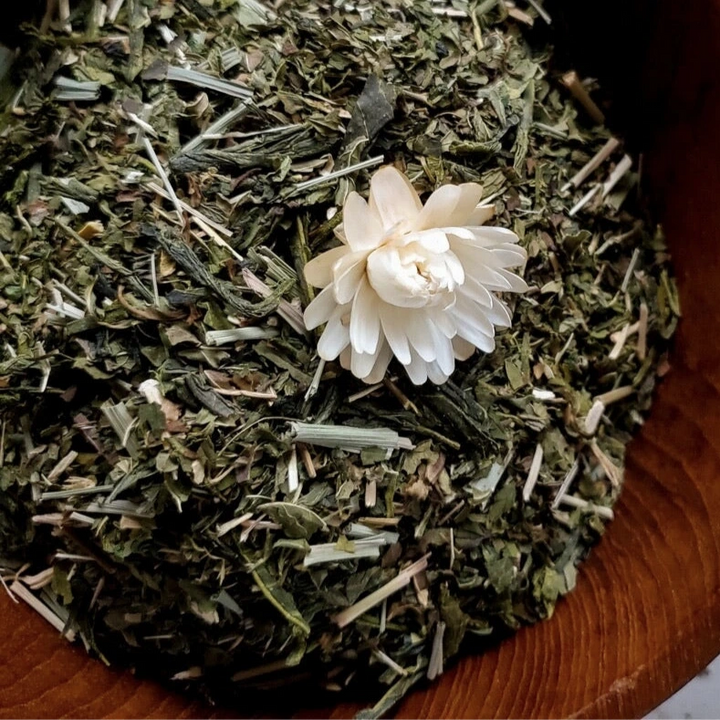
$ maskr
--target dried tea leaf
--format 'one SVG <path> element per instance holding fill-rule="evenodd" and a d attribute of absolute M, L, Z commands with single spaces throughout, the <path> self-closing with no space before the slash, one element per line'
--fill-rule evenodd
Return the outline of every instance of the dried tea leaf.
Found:
<path fill-rule="evenodd" d="M 285 502 L 276 502 L 260 505 L 258 509 L 265 512 L 282 527 L 285 533 L 292 538 L 308 539 L 319 530 L 324 529 L 326 525 L 325 521 L 313 511 L 303 506 Z"/>

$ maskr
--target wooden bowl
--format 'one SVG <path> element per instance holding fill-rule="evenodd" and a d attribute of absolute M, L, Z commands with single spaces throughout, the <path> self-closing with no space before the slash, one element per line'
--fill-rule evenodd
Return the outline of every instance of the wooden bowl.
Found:
<path fill-rule="evenodd" d="M 582 569 L 577 590 L 559 606 L 552 620 L 522 631 L 493 651 L 461 662 L 430 689 L 412 694 L 396 711 L 396 717 L 636 717 L 644 715 L 690 679 L 720 651 L 720 78 L 720 0 L 679 3 L 674 0 L 607 0 L 590 4 L 569 1 L 558 8 L 547 2 L 556 20 L 568 24 L 570 44 L 582 72 L 598 75 L 612 91 L 621 110 L 617 122 L 644 156 L 644 169 L 673 253 L 683 312 L 670 374 L 662 382 L 651 417 L 629 451 L 626 486 L 607 534 Z M 130 675 L 112 671 L 60 639 L 41 619 L 0 592 L 0 718 L 111 717 L 226 717 L 246 712 L 246 707 L 214 712 Z M 302 711 L 302 716 L 347 717 L 356 709 L 343 704 L 321 711 Z M 277 707 L 267 706 L 265 715 L 279 714 Z M 297 710 L 310 701 L 297 698 Z"/>

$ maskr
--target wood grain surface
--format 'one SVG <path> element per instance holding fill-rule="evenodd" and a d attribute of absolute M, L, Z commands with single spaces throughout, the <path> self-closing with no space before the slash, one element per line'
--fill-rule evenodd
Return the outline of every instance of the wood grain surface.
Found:
<path fill-rule="evenodd" d="M 670 372 L 660 387 L 650 418 L 629 452 L 626 486 L 607 534 L 582 569 L 576 592 L 559 605 L 552 620 L 522 631 L 493 651 L 462 661 L 431 688 L 412 694 L 396 712 L 396 718 L 423 717 L 641 717 L 686 682 L 720 652 L 720 78 L 720 0 L 696 0 L 691 3 L 610 0 L 596 4 L 594 19 L 576 8 L 559 15 L 570 24 L 572 41 L 585 57 L 587 67 L 604 76 L 625 103 L 632 140 L 645 150 L 644 165 L 673 254 L 684 311 Z M 248 708 L 212 710 L 90 660 L 81 648 L 70 646 L 30 610 L 0 593 L 0 718 L 203 718 L 248 715 Z M 297 698 L 296 717 L 349 717 L 357 708 L 346 703 L 322 709 L 312 707 L 312 699 Z M 270 716 L 289 711 L 270 699 L 263 714 Z"/>

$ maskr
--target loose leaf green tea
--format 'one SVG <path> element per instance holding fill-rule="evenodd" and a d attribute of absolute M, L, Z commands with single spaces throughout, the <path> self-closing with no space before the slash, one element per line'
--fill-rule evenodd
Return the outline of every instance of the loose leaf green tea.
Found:
<path fill-rule="evenodd" d="M 680 312 L 661 230 L 644 215 L 639 162 L 604 125 L 604 99 L 594 84 L 552 64 L 551 18 L 538 3 L 486 0 L 359 2 L 336 0 L 90 0 L 60 5 L 46 32 L 27 26 L 21 53 L 0 53 L 1 99 L 6 103 L 0 126 L 0 560 L 6 591 L 35 608 L 54 628 L 104 660 L 219 702 L 238 702 L 251 688 L 301 680 L 332 691 L 361 687 L 371 717 L 384 713 L 419 681 L 437 678 L 462 649 L 497 641 L 519 627 L 551 616 L 557 601 L 575 587 L 578 566 L 602 534 L 622 487 L 625 446 L 649 409 L 656 379 L 668 370 L 667 349 Z M 529 258 L 521 273 L 530 291 L 503 297 L 513 310 L 513 328 L 498 332 L 493 353 L 476 352 L 443 384 L 414 386 L 394 360 L 382 381 L 368 386 L 316 354 L 319 333 L 306 331 L 302 313 L 316 293 L 302 272 L 308 260 L 335 246 L 344 200 L 353 189 L 366 196 L 371 174 L 386 163 L 401 169 L 424 198 L 444 183 L 479 183 L 494 224 L 514 230 Z"/>

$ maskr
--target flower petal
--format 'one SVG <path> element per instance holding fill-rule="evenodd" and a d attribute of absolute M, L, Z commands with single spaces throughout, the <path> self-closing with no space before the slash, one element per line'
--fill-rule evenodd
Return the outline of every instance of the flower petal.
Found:
<path fill-rule="evenodd" d="M 372 212 L 365 199 L 353 190 L 348 196 L 345 202 L 343 212 L 343 231 L 349 245 L 354 252 L 372 250 L 380 244 L 383 234 L 383 227 L 379 217 L 376 213 Z"/>
<path fill-rule="evenodd" d="M 349 244 L 348 243 L 342 223 L 334 229 L 334 233 L 337 238 L 345 245 Z"/>
<path fill-rule="evenodd" d="M 370 373 L 363 379 L 365 383 L 374 384 L 382 381 L 387 371 L 388 366 L 393 356 L 392 351 L 387 343 L 383 341 L 381 348 L 374 366 Z"/>
<path fill-rule="evenodd" d="M 483 195 L 483 190 L 482 186 L 476 183 L 464 183 L 459 186 L 461 193 L 459 197 L 454 211 L 452 217 L 453 224 L 461 226 L 466 226 L 474 213 Z"/>
<path fill-rule="evenodd" d="M 489 337 L 473 324 L 468 324 L 458 321 L 458 336 L 465 339 L 484 352 L 489 353 L 493 351 L 495 347 L 495 342 L 494 337 Z"/>
<path fill-rule="evenodd" d="M 468 183 L 460 185 L 445 185 L 436 190 L 429 198 L 415 224 L 415 228 L 419 230 L 451 226 L 462 226 L 466 224 L 481 199 L 483 190 L 481 186 L 475 183 Z"/>
<path fill-rule="evenodd" d="M 467 340 L 486 353 L 492 352 L 495 346 L 494 335 L 494 327 L 485 314 L 483 308 L 461 296 L 460 296 L 454 310 L 454 316 L 458 330 L 458 336 Z"/>
<path fill-rule="evenodd" d="M 511 291 L 514 283 L 502 274 L 501 268 L 492 266 L 492 254 L 484 248 L 474 247 L 460 243 L 454 243 L 453 250 L 462 264 L 465 271 L 466 278 L 472 278 L 485 286 L 488 290 Z"/>
<path fill-rule="evenodd" d="M 327 361 L 335 360 L 350 342 L 349 332 L 347 327 L 342 320 L 344 312 L 343 308 L 338 307 L 329 321 L 318 343 L 318 355 L 323 359 Z"/>
<path fill-rule="evenodd" d="M 332 287 L 327 287 L 319 293 L 311 303 L 307 307 L 304 313 L 304 321 L 307 329 L 311 330 L 327 322 L 337 307 L 337 303 L 335 299 Z"/>
<path fill-rule="evenodd" d="M 358 288 L 366 268 L 367 252 L 352 252 L 342 257 L 333 267 L 333 287 L 336 299 L 338 303 L 342 304 L 351 302 Z"/>
<path fill-rule="evenodd" d="M 400 308 L 381 302 L 379 313 L 383 331 L 393 353 L 403 365 L 411 362 L 411 350 L 406 332 L 407 322 L 407 313 Z"/>
<path fill-rule="evenodd" d="M 440 332 L 447 338 L 453 338 L 457 332 L 457 328 L 452 316 L 452 312 L 438 308 L 431 308 L 427 310 L 431 321 Z"/>
<path fill-rule="evenodd" d="M 465 281 L 461 287 L 455 291 L 478 303 L 485 308 L 492 308 L 493 297 L 487 288 L 480 282 L 473 277 L 466 277 Z"/>
<path fill-rule="evenodd" d="M 436 358 L 436 350 L 433 332 L 434 327 L 425 311 L 421 309 L 408 314 L 405 330 L 410 343 L 419 356 L 426 361 L 434 361 Z M 437 329 L 434 332 L 441 334 Z"/>
<path fill-rule="evenodd" d="M 464 243 L 462 241 L 453 243 L 453 251 L 456 252 L 463 247 L 466 251 L 475 253 L 476 258 L 482 258 L 485 263 L 494 268 L 504 268 L 517 267 L 523 265 L 527 259 L 527 253 L 521 246 L 509 243 L 491 243 L 483 245 L 476 241 Z"/>
<path fill-rule="evenodd" d="M 482 226 L 472 227 L 468 226 L 468 228 L 479 242 L 483 245 L 499 243 L 511 243 L 515 244 L 519 242 L 518 236 L 511 230 L 502 227 Z"/>
<path fill-rule="evenodd" d="M 406 222 L 412 226 L 422 209 L 422 203 L 407 177 L 393 166 L 385 166 L 379 170 L 372 176 L 370 190 L 370 209 L 378 214 L 386 231 Z"/>
<path fill-rule="evenodd" d="M 346 245 L 342 245 L 331 249 L 312 259 L 305 265 L 304 270 L 305 278 L 310 285 L 320 288 L 324 288 L 332 282 L 332 269 L 335 263 L 351 251 Z"/>
<path fill-rule="evenodd" d="M 352 351 L 350 368 L 353 374 L 360 379 L 366 378 L 373 370 L 380 355 L 382 346 L 379 346 L 375 353 L 361 353 L 353 348 Z"/>
<path fill-rule="evenodd" d="M 350 370 L 351 366 L 352 348 L 349 344 L 341 353 L 339 357 L 339 361 L 342 368 L 346 370 Z"/>
<path fill-rule="evenodd" d="M 473 325 L 486 335 L 491 337 L 495 334 L 494 326 L 487 317 L 486 309 L 480 306 L 468 298 L 460 294 L 453 310 L 453 315 L 460 329 L 460 324 Z"/>
<path fill-rule="evenodd" d="M 482 226 L 495 215 L 495 204 L 490 204 L 488 205 L 478 205 L 466 222 L 467 225 L 472 226 Z"/>
<path fill-rule="evenodd" d="M 455 283 L 461 285 L 465 280 L 465 273 L 464 268 L 460 260 L 451 250 L 443 254 L 443 258 L 447 270 Z"/>
<path fill-rule="evenodd" d="M 351 343 L 356 351 L 366 353 L 375 353 L 380 337 L 379 298 L 368 282 L 367 277 L 363 276 L 353 302 L 349 330 Z"/>
<path fill-rule="evenodd" d="M 430 331 L 433 335 L 433 340 L 435 351 L 435 362 L 442 373 L 445 373 L 446 379 L 454 372 L 455 366 L 455 360 L 452 341 L 440 333 L 441 332 L 431 324 Z"/>
<path fill-rule="evenodd" d="M 448 374 L 444 373 L 437 362 L 433 362 L 427 364 L 428 379 L 436 385 L 440 385 L 444 383 L 448 380 L 449 376 Z"/>
<path fill-rule="evenodd" d="M 411 361 L 404 365 L 406 371 L 411 381 L 416 385 L 421 385 L 425 383 L 428 377 L 427 364 L 418 354 L 412 351 Z"/>
<path fill-rule="evenodd" d="M 525 280 L 519 276 L 509 271 L 502 268 L 499 268 L 495 271 L 502 276 L 511 285 L 510 290 L 514 292 L 523 293 L 527 292 L 528 286 Z"/>
<path fill-rule="evenodd" d="M 472 245 L 478 242 L 477 237 L 472 228 L 466 227 L 445 227 L 443 230 L 453 246 L 453 242 L 466 242 Z"/>
<path fill-rule="evenodd" d="M 485 313 L 488 319 L 495 325 L 499 327 L 509 328 L 511 325 L 511 314 L 507 306 L 504 302 L 493 296 L 492 298 L 493 302 L 491 308 L 485 309 Z"/>
<path fill-rule="evenodd" d="M 513 287 L 509 280 L 500 273 L 500 269 L 494 270 L 487 267 L 479 267 L 475 266 L 471 271 L 477 280 L 485 286 L 488 290 L 495 291 L 511 291 Z"/>
<path fill-rule="evenodd" d="M 470 263 L 474 266 L 483 266 L 494 270 L 501 267 L 498 257 L 496 258 L 491 248 L 482 247 L 467 244 L 456 246 L 453 250 L 459 255 L 464 255 L 463 261 Z"/>
<path fill-rule="evenodd" d="M 476 350 L 476 347 L 471 343 L 463 338 L 456 336 L 452 341 L 454 353 L 457 360 L 464 361 L 470 358 Z"/>
<path fill-rule="evenodd" d="M 412 246 L 408 248 L 417 252 L 445 253 L 450 247 L 449 240 L 444 230 L 440 229 L 430 229 L 417 232 L 411 232 L 394 238 L 390 244 L 397 247 Z"/>
<path fill-rule="evenodd" d="M 517 252 L 517 248 L 514 250 L 508 250 L 507 246 L 503 247 L 494 247 L 489 250 L 493 255 L 497 264 L 502 268 L 513 268 L 522 266 L 528 258 L 524 252 Z"/>

